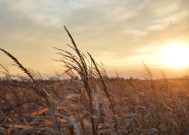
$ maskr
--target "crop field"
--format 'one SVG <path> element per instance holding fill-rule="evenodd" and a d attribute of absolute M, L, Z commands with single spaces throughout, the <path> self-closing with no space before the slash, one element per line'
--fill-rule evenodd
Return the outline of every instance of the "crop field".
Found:
<path fill-rule="evenodd" d="M 147 73 L 144 80 L 132 79 L 123 79 L 118 76 L 115 78 L 109 78 L 104 69 L 101 65 L 97 63 L 89 53 L 85 54 L 79 50 L 71 35 L 67 29 L 65 28 L 73 44 L 67 46 L 74 50 L 74 54 L 59 48 L 55 48 L 58 52 L 60 56 L 60 59 L 54 61 L 62 62 L 67 69 L 62 75 L 69 75 L 69 79 L 63 79 L 58 74 L 55 78 L 47 80 L 43 78 L 39 73 L 29 70 L 22 65 L 17 58 L 5 50 L 0 48 L 0 52 L 4 53 L 13 60 L 14 64 L 24 72 L 28 76 L 18 76 L 16 81 L 5 66 L 1 65 L 1 72 L 5 74 L 6 78 L 1 78 L 0 85 L 0 135 L 10 135 L 14 134 L 25 135 L 52 135 L 89 135 L 93 134 L 104 135 L 185 135 L 189 134 L 189 80 L 185 79 L 167 79 L 164 73 L 161 77 L 165 79 L 154 80 L 151 71 L 145 66 Z"/>

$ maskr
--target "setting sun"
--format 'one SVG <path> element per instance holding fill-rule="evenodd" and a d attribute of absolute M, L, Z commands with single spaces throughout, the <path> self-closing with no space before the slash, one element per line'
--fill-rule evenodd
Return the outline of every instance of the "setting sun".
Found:
<path fill-rule="evenodd" d="M 160 56 L 162 59 L 163 63 L 167 66 L 171 68 L 185 68 L 189 66 L 189 59 L 188 61 L 189 55 L 189 48 L 188 46 L 184 44 L 178 43 L 179 44 L 174 44 L 170 45 L 165 48 L 160 52 Z"/>

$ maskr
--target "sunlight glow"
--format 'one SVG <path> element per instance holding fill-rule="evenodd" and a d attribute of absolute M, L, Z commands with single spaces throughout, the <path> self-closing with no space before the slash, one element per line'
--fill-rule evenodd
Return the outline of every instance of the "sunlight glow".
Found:
<path fill-rule="evenodd" d="M 166 47 L 160 52 L 160 56 L 164 65 L 170 68 L 176 68 L 180 69 L 181 68 L 185 68 L 189 67 L 189 46 L 185 44 L 181 43 L 176 43 L 178 44 L 173 44 Z"/>

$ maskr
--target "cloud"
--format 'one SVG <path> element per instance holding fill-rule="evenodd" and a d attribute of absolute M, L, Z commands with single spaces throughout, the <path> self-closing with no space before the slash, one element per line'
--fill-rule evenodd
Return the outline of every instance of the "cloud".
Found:
<path fill-rule="evenodd" d="M 51 55 L 53 46 L 61 48 L 65 48 L 66 43 L 71 43 L 62 26 L 66 25 L 72 34 L 76 42 L 83 51 L 87 51 L 94 55 L 94 57 L 108 65 L 112 64 L 118 66 L 122 64 L 132 63 L 133 58 L 136 59 L 145 58 L 148 56 L 152 56 L 150 54 L 154 48 L 162 47 L 164 44 L 178 40 L 183 40 L 189 43 L 188 39 L 189 29 L 188 21 L 189 19 L 188 15 L 189 1 L 187 0 L 168 0 L 164 1 L 154 0 L 127 0 L 123 1 L 109 0 L 96 0 L 92 1 L 84 0 L 77 1 L 73 0 L 47 0 L 43 1 L 29 0 L 1 0 L 0 3 L 0 46 L 13 52 L 25 60 L 22 60 L 27 64 L 27 60 L 31 61 L 35 68 L 42 67 L 48 69 L 44 65 L 48 63 L 54 64 L 48 60 L 56 55 Z M 140 51 L 145 48 L 149 51 Z M 37 58 L 39 53 L 41 58 Z M 36 66 L 39 62 L 40 66 Z M 23 56 L 27 56 L 24 59 Z M 55 67 L 51 67 L 52 70 Z"/>

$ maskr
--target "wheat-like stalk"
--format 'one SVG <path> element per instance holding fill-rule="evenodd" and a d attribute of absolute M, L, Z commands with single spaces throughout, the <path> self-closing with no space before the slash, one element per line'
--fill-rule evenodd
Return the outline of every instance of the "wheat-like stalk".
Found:
<path fill-rule="evenodd" d="M 10 57 L 21 70 L 28 75 L 33 82 L 35 82 L 34 78 L 32 76 L 28 70 L 18 61 L 15 57 L 5 50 L 0 48 L 1 51 L 5 53 L 8 57 Z"/>

